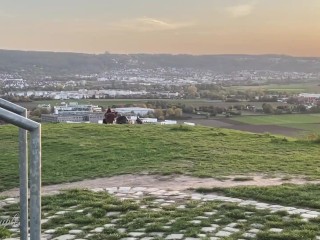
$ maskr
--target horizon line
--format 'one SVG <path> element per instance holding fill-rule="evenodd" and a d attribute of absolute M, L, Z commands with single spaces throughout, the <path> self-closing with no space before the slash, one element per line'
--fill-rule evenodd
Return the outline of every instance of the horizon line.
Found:
<path fill-rule="evenodd" d="M 194 57 L 201 56 L 279 56 L 283 57 L 302 58 L 320 58 L 320 56 L 309 56 L 295 55 L 276 53 L 257 53 L 253 54 L 245 53 L 213 53 L 203 54 L 181 53 L 164 53 L 166 52 L 160 53 L 144 52 L 122 53 L 120 52 L 116 53 L 107 51 L 99 53 L 89 52 L 66 51 L 62 50 L 57 51 L 51 50 L 36 50 L 30 49 L 32 50 L 20 49 L 10 49 L 0 48 L 0 51 L 6 51 L 25 52 L 29 52 L 50 53 L 69 53 L 73 54 L 94 55 L 163 55 L 180 56 L 184 55 L 189 56 L 196 56 Z"/>

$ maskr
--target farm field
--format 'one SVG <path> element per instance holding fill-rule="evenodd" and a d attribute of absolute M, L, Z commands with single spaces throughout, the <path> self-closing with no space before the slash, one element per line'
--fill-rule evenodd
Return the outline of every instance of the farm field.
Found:
<path fill-rule="evenodd" d="M 293 94 L 297 94 L 305 92 L 314 93 L 320 93 L 320 88 L 319 83 L 302 83 L 300 84 L 273 84 L 257 86 L 234 86 L 230 87 L 230 89 L 239 90 L 266 90 L 272 92 L 287 92 Z"/>
<path fill-rule="evenodd" d="M 266 125 L 270 126 L 274 125 L 275 126 L 291 128 L 299 129 L 304 131 L 307 133 L 320 133 L 320 114 L 291 114 L 287 115 L 279 115 L 257 116 L 246 116 L 236 117 L 232 119 L 241 123 L 246 124 L 257 126 L 266 126 Z"/>
<path fill-rule="evenodd" d="M 132 173 L 165 174 L 182 174 L 199 177 L 217 177 L 241 174 L 262 174 L 300 176 L 312 179 L 319 179 L 320 150 L 319 144 L 280 137 L 276 137 L 266 134 L 253 134 L 225 129 L 202 127 L 166 126 L 150 125 L 116 125 L 112 126 L 87 124 L 43 124 L 42 134 L 43 164 L 43 184 L 46 185 L 92 178 L 104 177 Z M 18 186 L 17 139 L 17 129 L 11 125 L 0 126 L 0 182 L 0 191 Z"/>

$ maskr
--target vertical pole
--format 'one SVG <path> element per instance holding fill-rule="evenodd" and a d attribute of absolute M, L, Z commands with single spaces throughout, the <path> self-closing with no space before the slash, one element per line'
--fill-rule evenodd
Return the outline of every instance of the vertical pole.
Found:
<path fill-rule="evenodd" d="M 30 229 L 30 236 L 32 240 L 41 240 L 41 125 L 36 129 L 31 132 L 31 151 L 30 174 Z"/>
<path fill-rule="evenodd" d="M 20 186 L 20 239 L 22 240 L 28 240 L 28 156 L 27 135 L 27 131 L 21 128 L 19 130 L 19 164 Z M 20 114 L 22 115 L 20 116 L 27 117 L 27 112 L 25 109 L 24 112 Z"/>

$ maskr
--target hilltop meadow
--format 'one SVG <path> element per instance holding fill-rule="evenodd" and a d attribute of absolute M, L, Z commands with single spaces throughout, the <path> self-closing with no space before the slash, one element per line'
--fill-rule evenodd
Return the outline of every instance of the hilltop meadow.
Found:
<path fill-rule="evenodd" d="M 277 176 L 304 177 L 310 179 L 319 179 L 320 167 L 320 149 L 318 143 L 273 136 L 268 134 L 255 134 L 233 130 L 203 127 L 144 125 L 109 125 L 77 124 L 42 124 L 42 180 L 44 185 L 131 173 L 140 174 L 182 174 L 200 177 L 221 177 L 235 175 L 263 174 L 269 176 Z M 0 192 L 18 186 L 18 128 L 8 125 L 2 125 L 0 129 Z"/>

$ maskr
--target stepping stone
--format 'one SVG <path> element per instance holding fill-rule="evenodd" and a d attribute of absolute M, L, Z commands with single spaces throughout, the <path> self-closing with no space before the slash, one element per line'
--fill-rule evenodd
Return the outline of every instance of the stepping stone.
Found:
<path fill-rule="evenodd" d="M 133 194 L 136 196 L 143 196 L 145 194 L 142 192 L 137 192 Z"/>
<path fill-rule="evenodd" d="M 201 224 L 201 220 L 194 220 L 190 221 L 190 223 L 197 224 Z"/>
<path fill-rule="evenodd" d="M 121 238 L 120 240 L 137 240 L 137 238 L 133 237 L 129 237 L 125 238 Z"/>
<path fill-rule="evenodd" d="M 249 233 L 253 233 L 256 234 L 262 230 L 259 229 L 251 229 L 250 228 Z"/>
<path fill-rule="evenodd" d="M 112 228 L 116 225 L 114 224 L 105 224 L 104 227 L 107 228 Z"/>
<path fill-rule="evenodd" d="M 224 231 L 219 231 L 218 234 L 217 232 L 215 236 L 220 237 L 228 237 L 233 234 L 232 232 Z"/>
<path fill-rule="evenodd" d="M 163 237 L 164 233 L 162 232 L 153 232 L 149 233 L 150 236 Z"/>
<path fill-rule="evenodd" d="M 117 216 L 121 214 L 120 212 L 109 212 L 105 215 L 108 217 Z"/>
<path fill-rule="evenodd" d="M 94 234 L 88 234 L 84 237 L 87 238 L 94 236 Z"/>
<path fill-rule="evenodd" d="M 70 240 L 75 239 L 76 236 L 75 235 L 65 234 L 67 235 L 62 235 L 53 239 L 54 240 Z"/>
<path fill-rule="evenodd" d="M 98 192 L 102 192 L 105 190 L 102 188 L 94 188 L 89 191 L 91 191 L 97 193 Z"/>
<path fill-rule="evenodd" d="M 13 198 L 7 198 L 2 201 L 8 202 L 6 201 L 15 201 L 15 199 Z"/>
<path fill-rule="evenodd" d="M 241 230 L 234 228 L 230 227 L 226 227 L 222 229 L 225 231 L 226 231 L 234 233 L 238 232 Z"/>
<path fill-rule="evenodd" d="M 71 224 L 65 224 L 64 227 L 76 227 L 78 225 L 74 224 L 70 223 Z"/>
<path fill-rule="evenodd" d="M 77 210 L 74 212 L 79 213 L 83 213 L 84 211 L 84 209 L 79 209 L 81 210 Z"/>
<path fill-rule="evenodd" d="M 216 214 L 216 212 L 205 212 L 204 215 L 208 216 L 212 216 Z"/>
<path fill-rule="evenodd" d="M 216 227 L 204 227 L 200 230 L 203 232 L 210 233 L 212 233 L 216 231 Z"/>
<path fill-rule="evenodd" d="M 138 232 L 145 232 L 146 229 L 145 228 L 141 228 L 136 230 Z"/>
<path fill-rule="evenodd" d="M 208 219 L 208 217 L 202 216 L 199 216 L 195 217 L 195 219 Z"/>
<path fill-rule="evenodd" d="M 127 229 L 123 228 L 119 228 L 116 230 L 120 233 L 125 233 Z"/>
<path fill-rule="evenodd" d="M 56 213 L 54 214 L 56 215 L 63 215 L 69 212 L 70 211 L 60 211 Z"/>
<path fill-rule="evenodd" d="M 231 223 L 226 226 L 229 227 L 233 228 L 237 226 L 239 224 L 237 223 Z"/>
<path fill-rule="evenodd" d="M 90 232 L 99 233 L 103 232 L 104 228 L 102 227 L 99 227 L 95 228 L 95 229 L 90 231 Z"/>
<path fill-rule="evenodd" d="M 184 205 L 179 205 L 179 206 L 175 208 L 179 209 L 185 209 L 187 207 Z"/>
<path fill-rule="evenodd" d="M 283 229 L 277 228 L 272 228 L 268 230 L 271 232 L 278 233 L 279 233 L 283 231 Z"/>
<path fill-rule="evenodd" d="M 264 227 L 264 225 L 256 223 L 250 225 L 251 227 L 260 229 Z"/>
<path fill-rule="evenodd" d="M 196 238 L 189 237 L 185 238 L 185 240 L 200 240 L 202 238 Z"/>
<path fill-rule="evenodd" d="M 206 234 L 198 234 L 197 236 L 201 238 L 206 238 L 207 237 Z"/>
<path fill-rule="evenodd" d="M 69 234 L 75 234 L 75 235 L 83 233 L 83 231 L 81 230 L 71 230 L 70 229 Z"/>
<path fill-rule="evenodd" d="M 145 233 L 143 232 L 132 232 L 128 233 L 129 236 L 134 237 L 139 237 L 145 235 Z"/>
<path fill-rule="evenodd" d="M 252 233 L 244 233 L 242 236 L 246 238 L 255 238 L 256 236 L 256 234 Z"/>
<path fill-rule="evenodd" d="M 153 240 L 155 238 L 151 237 L 144 237 L 139 240 Z"/>
<path fill-rule="evenodd" d="M 216 237 L 210 237 L 210 240 L 220 240 L 220 238 Z"/>
<path fill-rule="evenodd" d="M 43 224 L 47 223 L 50 219 L 41 219 L 41 224 Z"/>
<path fill-rule="evenodd" d="M 172 234 L 168 235 L 165 239 L 170 240 L 178 240 L 183 239 L 184 235 L 182 234 Z"/>
<path fill-rule="evenodd" d="M 58 230 L 54 229 L 50 229 L 43 232 L 47 234 L 52 234 L 56 232 Z"/>
<path fill-rule="evenodd" d="M 171 206 L 173 204 L 169 203 L 163 203 L 159 206 L 165 207 L 166 206 Z"/>
<path fill-rule="evenodd" d="M 319 217 L 318 216 L 318 215 L 311 214 L 305 213 L 300 215 L 302 216 L 301 217 L 308 219 L 315 218 Z"/>
<path fill-rule="evenodd" d="M 243 223 L 247 222 L 247 220 L 245 219 L 239 219 L 238 222 Z"/>

